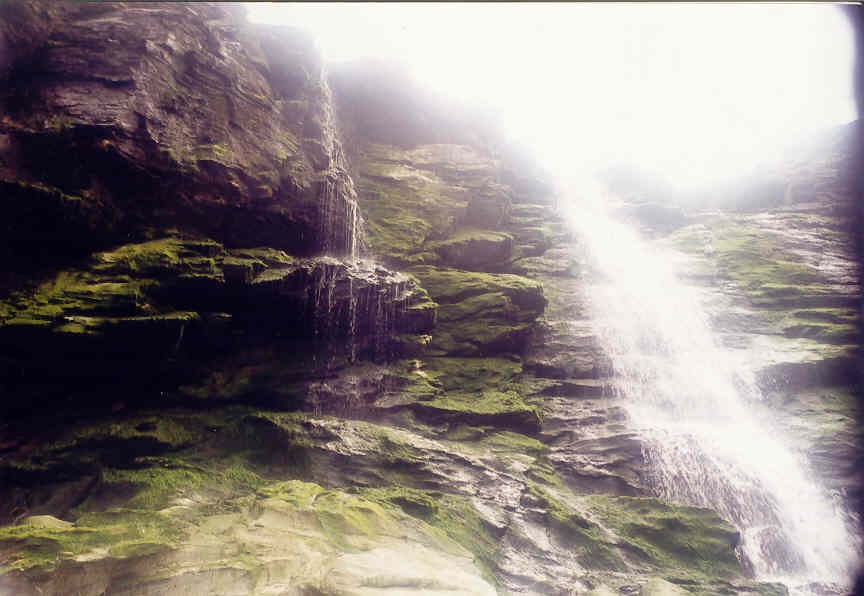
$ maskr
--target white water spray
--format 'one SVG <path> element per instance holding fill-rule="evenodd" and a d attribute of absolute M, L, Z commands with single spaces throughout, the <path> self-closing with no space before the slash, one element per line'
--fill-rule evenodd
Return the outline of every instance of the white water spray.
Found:
<path fill-rule="evenodd" d="M 592 271 L 589 285 L 591 312 L 601 344 L 613 362 L 614 384 L 628 411 L 632 426 L 644 437 L 644 452 L 651 486 L 662 499 L 711 508 L 740 529 L 742 559 L 759 579 L 785 582 L 794 591 L 806 591 L 807 584 L 833 585 L 835 590 L 848 589 L 857 556 L 857 546 L 846 511 L 826 494 L 808 468 L 807 459 L 792 450 L 769 419 L 759 414 L 765 411 L 762 394 L 730 350 L 719 345 L 701 303 L 699 289 L 683 284 L 674 268 L 675 257 L 642 239 L 635 229 L 610 217 L 602 207 L 611 200 L 597 184 L 580 185 L 580 202 L 563 213 L 585 247 Z"/>
<path fill-rule="evenodd" d="M 322 69 L 320 76 L 321 85 L 320 89 L 321 93 L 320 103 L 322 111 L 322 141 L 329 158 L 329 164 L 320 188 L 320 200 L 322 208 L 321 240 L 323 253 L 333 256 L 346 256 L 353 264 L 359 260 L 362 241 L 362 221 L 352 178 L 349 173 L 342 144 L 338 138 L 333 96 L 327 80 L 326 72 Z"/>

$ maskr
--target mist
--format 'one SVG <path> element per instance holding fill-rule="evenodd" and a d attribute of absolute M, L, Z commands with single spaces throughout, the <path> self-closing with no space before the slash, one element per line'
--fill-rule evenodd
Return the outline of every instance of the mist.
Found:
<path fill-rule="evenodd" d="M 293 25 L 311 32 L 329 64 L 367 58 L 388 58 L 412 72 L 430 92 L 494 112 L 513 141 L 529 148 L 555 175 L 588 174 L 622 165 L 661 181 L 665 188 L 684 193 L 762 176 L 776 167 L 808 137 L 856 119 L 852 88 L 853 45 L 851 28 L 838 6 L 805 4 L 707 4 L 568 4 L 254 4 L 247 9 L 251 21 Z"/>

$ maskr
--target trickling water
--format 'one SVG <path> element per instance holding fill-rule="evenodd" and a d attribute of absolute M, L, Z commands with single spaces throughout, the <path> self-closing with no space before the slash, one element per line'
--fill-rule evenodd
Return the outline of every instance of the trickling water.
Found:
<path fill-rule="evenodd" d="M 320 187 L 320 201 L 322 210 L 321 229 L 321 247 L 324 254 L 335 256 L 345 256 L 355 263 L 360 257 L 360 250 L 362 242 L 362 221 L 352 178 L 349 173 L 342 145 L 337 136 L 337 129 L 332 92 L 327 82 L 326 73 L 321 73 L 321 104 L 323 112 L 322 125 L 322 142 L 329 158 L 329 164 Z"/>
<path fill-rule="evenodd" d="M 586 250 L 593 271 L 589 286 L 591 312 L 601 344 L 613 363 L 614 383 L 635 429 L 642 435 L 650 485 L 662 499 L 712 508 L 741 530 L 740 554 L 757 578 L 785 582 L 795 591 L 812 582 L 835 585 L 837 591 L 848 587 L 858 549 L 850 521 L 841 503 L 833 501 L 817 483 L 804 457 L 791 449 L 764 413 L 763 396 L 729 349 L 721 347 L 710 327 L 698 289 L 683 284 L 674 268 L 675 258 L 643 240 L 635 229 L 610 217 L 601 206 L 610 200 L 599 186 L 590 186 L 594 207 L 580 202 L 564 215 Z"/>
<path fill-rule="evenodd" d="M 320 257 L 308 262 L 309 289 L 307 297 L 311 317 L 309 323 L 316 347 L 315 360 L 322 364 L 322 373 L 330 371 L 338 355 L 344 355 L 350 363 L 357 360 L 362 345 L 367 355 L 377 361 L 388 360 L 394 355 L 392 339 L 399 331 L 399 326 L 412 300 L 416 299 L 415 288 L 406 275 L 385 270 L 370 259 L 360 259 L 350 263 L 333 257 Z"/>
<path fill-rule="evenodd" d="M 319 184 L 319 200 L 321 208 L 320 251 L 324 256 L 333 257 L 332 262 L 324 262 L 312 273 L 315 277 L 313 303 L 314 335 L 327 355 L 325 373 L 330 369 L 335 356 L 330 348 L 347 336 L 347 357 L 350 363 L 356 361 L 361 342 L 372 337 L 371 356 L 376 360 L 388 360 L 392 355 L 392 337 L 397 331 L 397 326 L 414 295 L 406 276 L 389 272 L 377 266 L 372 260 L 361 258 L 364 244 L 362 219 L 356 193 L 341 143 L 338 138 L 332 93 L 323 70 L 321 76 L 321 142 L 327 154 L 328 164 Z"/>
<path fill-rule="evenodd" d="M 375 312 L 375 351 L 374 355 L 376 360 L 387 360 L 392 356 L 388 340 L 394 334 L 396 323 L 407 307 L 411 294 L 408 290 L 407 278 L 402 275 L 398 274 L 393 283 L 379 289 L 376 299 Z"/>
<path fill-rule="evenodd" d="M 352 178 L 349 173 L 342 145 L 338 138 L 332 93 L 327 82 L 326 73 L 322 70 L 320 77 L 321 84 L 322 134 L 321 142 L 328 156 L 328 165 L 319 186 L 319 202 L 321 206 L 320 244 L 322 254 L 346 259 L 349 267 L 355 269 L 363 267 L 360 257 L 362 241 L 362 221 Z M 315 299 L 315 335 L 320 339 L 331 338 L 334 316 L 333 292 L 335 284 L 336 268 L 325 267 L 321 276 Z M 357 359 L 358 339 L 358 297 L 354 287 L 354 276 L 348 275 L 348 358 L 352 363 Z"/>

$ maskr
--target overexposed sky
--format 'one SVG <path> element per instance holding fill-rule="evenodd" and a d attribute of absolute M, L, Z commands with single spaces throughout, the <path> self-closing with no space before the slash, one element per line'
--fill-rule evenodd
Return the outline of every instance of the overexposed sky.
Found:
<path fill-rule="evenodd" d="M 248 4 L 252 21 L 287 24 L 307 29 L 315 36 L 327 62 L 337 62 L 364 57 L 388 57 L 409 66 L 429 88 L 455 98 L 495 108 L 512 135 L 526 143 L 553 169 L 590 168 L 625 159 L 658 171 L 680 187 L 703 184 L 746 173 L 758 163 L 775 159 L 780 148 L 803 135 L 851 121 L 856 117 L 851 85 L 853 53 L 852 30 L 838 7 L 824 4 L 495 3 Z"/>

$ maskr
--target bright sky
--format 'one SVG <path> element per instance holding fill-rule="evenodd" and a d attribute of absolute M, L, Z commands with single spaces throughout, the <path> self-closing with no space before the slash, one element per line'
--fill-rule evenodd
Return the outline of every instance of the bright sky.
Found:
<path fill-rule="evenodd" d="M 664 4 L 554 3 L 334 4 L 249 4 L 250 20 L 296 26 L 312 31 L 329 63 L 369 57 L 388 57 L 409 66 L 432 89 L 455 98 L 486 105 L 496 110 L 512 135 L 530 146 L 547 165 L 561 172 L 577 167 L 589 169 L 619 160 L 629 160 L 659 172 L 680 186 L 699 185 L 746 173 L 758 163 L 775 160 L 780 148 L 806 135 L 856 118 L 852 89 L 853 46 L 851 28 L 838 7 L 824 4 Z"/>

